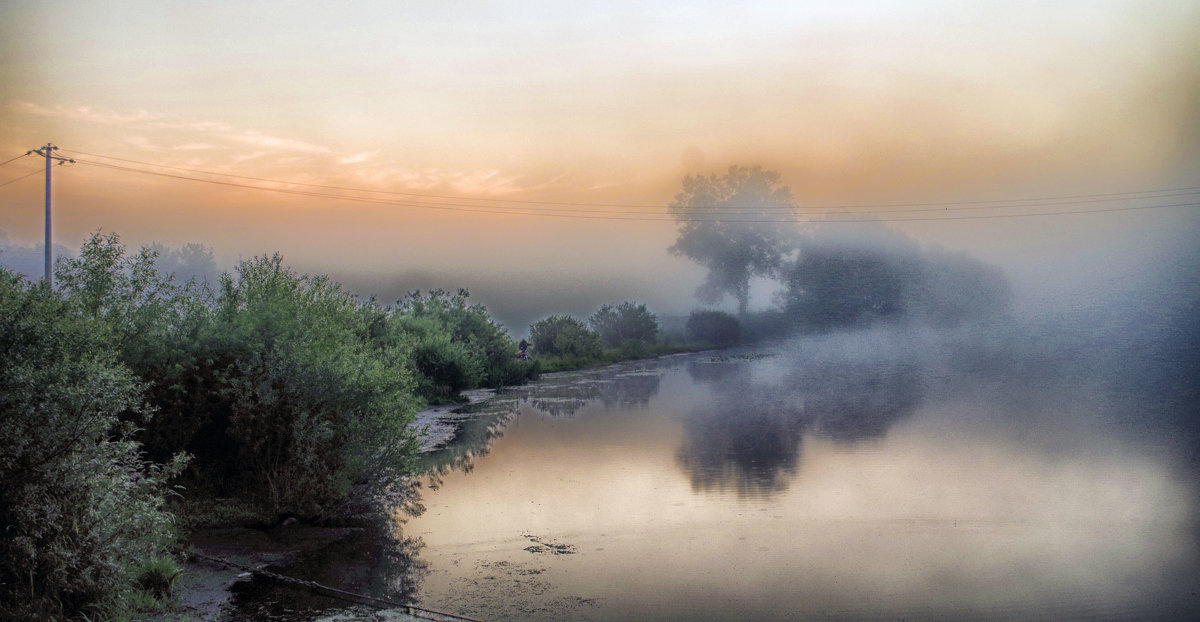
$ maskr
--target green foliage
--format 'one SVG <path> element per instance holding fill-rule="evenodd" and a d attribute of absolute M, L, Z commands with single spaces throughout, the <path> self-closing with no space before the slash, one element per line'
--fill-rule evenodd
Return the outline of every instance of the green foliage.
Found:
<path fill-rule="evenodd" d="M 599 336 L 581 321 L 568 315 L 553 315 L 532 324 L 529 329 L 530 340 L 535 351 L 540 355 L 580 359 L 597 359 L 603 351 Z"/>
<path fill-rule="evenodd" d="M 403 334 L 411 348 L 411 362 L 418 375 L 418 393 L 429 401 L 438 401 L 454 395 L 465 389 L 479 386 L 483 378 L 483 362 L 478 356 L 478 352 L 470 348 L 467 343 L 453 340 L 446 327 L 433 317 L 401 314 L 395 314 L 395 328 Z"/>
<path fill-rule="evenodd" d="M 84 243 L 77 258 L 59 259 L 56 276 L 60 291 L 97 322 L 97 328 L 111 335 L 118 358 L 144 381 L 147 401 L 156 406 L 162 415 L 146 423 L 140 437 L 149 455 L 158 462 L 165 461 L 182 448 L 190 451 L 189 441 L 219 408 L 214 397 L 213 369 L 204 363 L 213 356 L 204 340 L 211 327 L 210 309 L 211 298 L 207 290 L 193 285 L 177 286 L 155 269 L 156 252 L 147 248 L 130 257 L 116 234 L 94 234 Z"/>
<path fill-rule="evenodd" d="M 788 188 L 781 185 L 779 174 L 756 167 L 732 166 L 725 175 L 689 176 L 683 180 L 683 189 L 668 208 L 679 222 L 679 237 L 669 249 L 673 254 L 685 256 L 709 269 L 705 281 L 697 290 L 697 297 L 704 303 L 716 303 L 731 294 L 738 302 L 740 314 L 747 312 L 750 278 L 756 276 L 774 276 L 793 246 L 793 230 L 778 221 L 793 215 L 794 201 Z"/>
<path fill-rule="evenodd" d="M 658 330 L 657 317 L 647 309 L 646 305 L 626 301 L 616 306 L 604 303 L 588 320 L 588 324 L 598 335 L 605 346 L 612 348 L 635 349 L 655 343 Z"/>
<path fill-rule="evenodd" d="M 85 298 L 62 298 L 44 285 L 27 286 L 20 276 L 0 269 L 0 415 L 5 423 L 0 428 L 0 551 L 0 619 L 107 618 L 118 614 L 135 587 L 135 567 L 164 555 L 174 536 L 171 515 L 164 510 L 165 481 L 184 466 L 181 458 L 159 467 L 144 463 L 133 437 L 136 422 L 148 417 L 151 409 L 142 401 L 139 381 L 115 356 L 114 330 L 96 317 L 97 306 Z M 92 302 L 103 299 L 103 291 L 93 290 Z"/>
<path fill-rule="evenodd" d="M 167 598 L 178 570 L 166 551 L 173 537 L 173 518 L 165 509 L 168 479 L 180 476 L 190 496 L 176 505 L 191 512 L 204 508 L 200 521 L 276 520 L 285 515 L 314 519 L 332 514 L 385 489 L 412 468 L 418 440 L 410 425 L 423 396 L 446 399 L 465 388 L 519 382 L 538 373 L 540 363 L 514 361 L 515 343 L 481 306 L 467 304 L 467 292 L 414 294 L 393 310 L 358 301 L 326 278 L 295 274 L 278 255 L 251 259 L 221 277 L 218 290 L 170 278 L 154 248 L 128 255 L 118 236 L 94 234 L 75 259 L 59 260 L 59 293 L 0 270 L 0 479 L 0 618 L 122 617 Z M 173 261 L 205 264 L 212 256 L 204 247 L 184 248 Z M 220 506 L 203 502 L 204 494 L 228 497 Z M 183 475 L 182 451 L 196 456 Z"/>
<path fill-rule="evenodd" d="M 694 342 L 709 344 L 719 347 L 726 347 L 736 344 L 741 338 L 741 326 L 737 318 L 727 313 L 714 310 L 698 310 L 691 313 L 688 318 L 686 328 L 688 339 Z"/>
<path fill-rule="evenodd" d="M 214 314 L 213 338 L 228 364 L 216 374 L 229 414 L 227 433 L 236 450 L 236 464 L 249 490 L 264 492 L 263 503 L 275 515 L 287 514 L 313 518 L 326 515 L 350 494 L 353 484 L 392 481 L 406 471 L 418 441 L 408 426 L 418 404 L 412 399 L 413 379 L 401 363 L 401 353 L 373 346 L 368 323 L 376 318 L 326 278 L 297 275 L 285 266 L 278 254 L 241 263 L 236 278 L 224 276 Z"/>
<path fill-rule="evenodd" d="M 442 401 L 462 390 L 484 386 L 495 387 L 522 382 L 534 375 L 535 369 L 527 363 L 514 360 L 516 345 L 501 325 L 491 318 L 484 306 L 469 303 L 469 291 L 461 289 L 454 294 L 439 289 L 423 294 L 418 291 L 412 292 L 372 328 L 376 344 L 409 348 L 411 365 L 419 375 L 418 382 L 420 395 L 430 401 Z"/>
<path fill-rule="evenodd" d="M 405 471 L 418 442 L 408 425 L 418 405 L 409 343 L 393 349 L 374 340 L 372 329 L 386 322 L 386 314 L 369 304 L 360 304 L 326 278 L 296 275 L 276 255 L 242 262 L 235 275 L 224 275 L 216 296 L 193 284 L 177 286 L 154 269 L 155 254 L 148 250 L 127 258 L 117 236 L 95 236 L 82 248 L 79 259 L 63 262 L 58 273 L 65 293 L 111 335 L 122 360 L 146 383 L 146 396 L 162 413 L 142 433 L 149 455 L 159 461 L 182 449 L 196 455 L 186 480 L 190 488 L 254 503 L 265 522 L 287 515 L 317 518 L 335 511 L 357 485 L 383 486 Z"/>
<path fill-rule="evenodd" d="M 133 571 L 135 582 L 140 590 L 155 600 L 162 601 L 170 598 L 175 582 L 182 571 L 173 558 L 164 556 L 153 559 L 137 566 Z"/>

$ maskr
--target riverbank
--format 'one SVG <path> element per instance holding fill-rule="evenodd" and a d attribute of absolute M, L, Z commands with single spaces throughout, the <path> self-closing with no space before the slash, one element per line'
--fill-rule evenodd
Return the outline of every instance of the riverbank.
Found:
<path fill-rule="evenodd" d="M 432 406 L 418 413 L 413 424 L 426 433 L 421 454 L 430 458 L 423 468 L 436 470 L 442 462 L 455 463 L 462 461 L 449 446 L 470 445 L 476 450 L 502 429 L 507 412 L 532 399 L 539 407 L 558 411 L 594 398 L 623 402 L 644 400 L 644 391 L 628 386 L 630 378 L 615 386 L 592 377 L 609 374 L 609 368 L 642 364 L 689 354 L 682 352 L 599 364 L 573 371 L 547 374 L 542 381 L 498 390 L 482 389 L 462 392 L 462 402 Z M 318 527 L 298 525 L 255 528 L 240 526 L 221 526 L 212 520 L 189 531 L 190 550 L 207 557 L 225 559 L 238 565 L 261 569 L 356 591 L 343 580 L 348 576 L 368 576 L 374 571 L 371 547 L 378 548 L 378 537 L 365 534 L 366 529 L 355 527 Z M 247 605 L 245 594 L 275 589 L 239 570 L 196 557 L 183 563 L 183 572 L 175 586 L 177 606 L 171 612 L 148 619 L 177 622 L 245 620 Z M 305 617 L 340 622 L 367 620 L 404 620 L 401 612 L 349 607 L 345 601 L 288 593 L 288 603 L 304 597 Z M 209 517 L 224 517 L 236 525 L 240 513 L 209 507 Z M 330 611 L 328 618 L 320 617 L 322 608 Z M 479 431 L 473 429 L 478 423 L 488 429 Z M 364 586 L 361 593 L 371 593 L 370 586 Z M 319 580 L 322 573 L 329 577 L 327 582 Z M 260 619 L 280 619 L 266 614 Z"/>

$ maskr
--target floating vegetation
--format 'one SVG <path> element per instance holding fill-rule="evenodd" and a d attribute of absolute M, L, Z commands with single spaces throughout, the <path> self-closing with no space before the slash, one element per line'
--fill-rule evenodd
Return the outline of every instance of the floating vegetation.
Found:
<path fill-rule="evenodd" d="M 535 554 L 539 554 L 546 553 L 556 555 L 576 554 L 576 547 L 573 545 L 546 540 L 529 534 L 522 534 L 522 537 L 526 538 L 533 544 L 523 549 Z"/>

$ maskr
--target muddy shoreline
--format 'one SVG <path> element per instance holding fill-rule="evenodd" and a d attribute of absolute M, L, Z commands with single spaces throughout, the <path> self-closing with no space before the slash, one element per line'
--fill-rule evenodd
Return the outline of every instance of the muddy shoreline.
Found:
<path fill-rule="evenodd" d="M 200 556 L 190 556 L 176 585 L 178 604 L 172 613 L 149 618 L 153 620 L 199 620 L 221 622 L 250 619 L 259 620 L 288 619 L 286 612 L 275 613 L 254 606 L 253 599 L 235 606 L 235 600 L 272 582 L 235 566 L 225 565 L 208 558 L 222 559 L 237 565 L 287 574 L 289 567 L 304 558 L 346 544 L 353 551 L 356 547 L 352 541 L 366 536 L 374 541 L 364 528 L 341 528 L 289 526 L 265 530 L 246 528 L 211 528 L 197 530 L 191 534 L 191 549 Z M 384 609 L 362 605 L 304 589 L 294 613 L 305 618 L 342 622 L 384 620 L 416 620 L 401 609 Z"/>

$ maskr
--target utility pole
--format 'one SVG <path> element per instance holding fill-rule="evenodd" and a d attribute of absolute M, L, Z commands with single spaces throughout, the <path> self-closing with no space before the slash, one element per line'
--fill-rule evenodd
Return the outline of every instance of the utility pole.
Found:
<path fill-rule="evenodd" d="M 52 160 L 57 161 L 60 166 L 67 162 L 74 163 L 73 159 L 53 155 L 54 151 L 58 150 L 57 146 L 47 143 L 44 147 L 28 151 L 26 155 L 36 153 L 45 157 L 45 189 L 44 193 L 45 205 L 44 280 L 48 285 L 53 286 L 52 268 L 53 264 L 52 249 L 52 220 L 51 197 L 51 168 Z"/>

